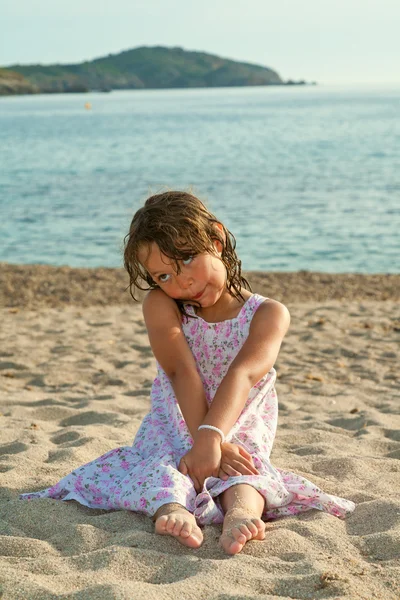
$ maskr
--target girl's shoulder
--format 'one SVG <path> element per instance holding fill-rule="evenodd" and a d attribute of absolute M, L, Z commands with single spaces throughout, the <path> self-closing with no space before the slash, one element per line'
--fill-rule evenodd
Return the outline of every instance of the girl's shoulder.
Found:
<path fill-rule="evenodd" d="M 290 313 L 287 307 L 282 303 L 271 298 L 266 298 L 257 294 L 256 293 L 257 298 L 255 300 L 255 309 L 252 320 L 252 325 L 254 329 L 260 326 L 262 322 L 268 322 L 269 326 L 275 324 L 278 328 L 283 327 L 286 331 L 290 323 Z"/>
<path fill-rule="evenodd" d="M 180 320 L 181 314 L 175 300 L 167 295 L 164 291 L 159 288 L 154 288 L 147 293 L 142 303 L 142 309 L 145 320 L 147 315 L 150 319 L 154 313 L 155 316 L 165 315 L 172 315 Z"/>
<path fill-rule="evenodd" d="M 196 367 L 193 355 L 188 345 L 186 337 L 181 324 L 181 315 L 178 307 L 175 301 L 161 290 L 157 289 L 152 289 L 146 296 L 143 302 L 143 314 L 152 351 L 157 362 L 169 378 L 172 378 L 180 369 L 184 369 L 188 372 L 196 372 Z"/>

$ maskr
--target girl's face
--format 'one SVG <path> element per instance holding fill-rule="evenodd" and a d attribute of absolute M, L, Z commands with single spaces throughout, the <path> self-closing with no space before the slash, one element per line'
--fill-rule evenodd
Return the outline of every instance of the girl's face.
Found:
<path fill-rule="evenodd" d="M 155 241 L 140 250 L 139 255 L 139 260 L 160 288 L 169 296 L 174 299 L 186 301 L 195 300 L 203 307 L 213 306 L 221 297 L 226 287 L 226 269 L 220 258 L 222 250 L 222 244 L 216 239 L 214 243 L 218 255 L 206 253 L 197 254 L 179 262 L 181 271 L 178 275 L 176 271 L 175 262 L 162 253 Z"/>

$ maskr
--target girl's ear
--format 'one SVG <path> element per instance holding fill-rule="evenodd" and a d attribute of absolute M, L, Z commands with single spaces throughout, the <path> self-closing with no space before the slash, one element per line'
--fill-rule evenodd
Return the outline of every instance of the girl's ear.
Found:
<path fill-rule="evenodd" d="M 226 239 L 226 238 L 223 226 L 221 223 L 217 222 L 215 223 L 214 224 L 214 228 L 219 231 L 219 233 L 222 237 L 225 243 Z M 223 245 L 219 239 L 214 239 L 214 244 L 216 249 L 219 254 L 222 254 L 223 249 Z"/>

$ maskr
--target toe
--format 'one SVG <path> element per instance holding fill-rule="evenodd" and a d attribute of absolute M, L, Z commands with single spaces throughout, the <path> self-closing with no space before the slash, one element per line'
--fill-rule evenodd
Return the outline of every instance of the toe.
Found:
<path fill-rule="evenodd" d="M 178 518 L 174 515 L 169 515 L 169 519 L 166 528 L 169 534 L 174 535 L 176 535 L 175 534 L 175 530 L 180 531 L 181 527 L 182 527 L 182 523 L 179 518 Z M 179 533 L 176 534 L 177 535 L 179 535 Z"/>
<path fill-rule="evenodd" d="M 168 521 L 168 517 L 167 515 L 163 515 L 158 518 L 156 522 L 156 531 L 160 533 L 161 532 L 166 532 L 166 526 Z"/>
<path fill-rule="evenodd" d="M 232 537 L 238 542 L 242 544 L 243 544 L 247 541 L 247 537 L 245 533 L 242 531 L 240 527 L 233 527 L 231 531 L 231 537 Z"/>
<path fill-rule="evenodd" d="M 242 524 L 238 526 L 238 528 L 246 538 L 246 541 L 249 541 L 253 536 L 253 535 L 248 526 L 248 523 L 242 523 Z"/>
<path fill-rule="evenodd" d="M 246 538 L 241 533 L 241 541 L 235 538 L 233 531 L 229 534 L 222 534 L 220 539 L 220 543 L 226 553 L 233 555 L 239 553 L 243 547 L 246 542 Z M 238 535 L 239 538 L 239 532 Z"/>
<path fill-rule="evenodd" d="M 255 536 L 259 533 L 259 530 L 256 524 L 252 521 L 248 521 L 246 524 L 246 526 L 250 532 L 253 538 Z"/>
<path fill-rule="evenodd" d="M 266 525 L 265 522 L 260 519 L 253 519 L 252 521 L 255 526 L 257 529 L 257 534 L 256 532 L 257 539 L 261 540 L 265 538 L 265 529 Z"/>
<path fill-rule="evenodd" d="M 177 518 L 176 517 L 174 526 L 172 529 L 172 534 L 175 535 L 180 535 L 184 524 L 183 520 L 179 518 Z"/>
<path fill-rule="evenodd" d="M 188 537 L 192 532 L 192 526 L 190 523 L 186 522 L 184 522 L 180 532 L 179 535 L 183 537 Z"/>

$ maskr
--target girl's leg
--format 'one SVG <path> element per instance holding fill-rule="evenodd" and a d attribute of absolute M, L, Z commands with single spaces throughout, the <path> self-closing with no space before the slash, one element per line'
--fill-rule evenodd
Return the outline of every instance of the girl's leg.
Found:
<path fill-rule="evenodd" d="M 263 496 L 254 488 L 250 485 L 246 484 L 237 484 L 229 488 L 219 496 L 225 515 L 220 543 L 224 549 L 229 554 L 236 554 L 240 552 L 248 540 L 263 540 L 265 537 L 265 524 L 260 518 L 264 510 L 265 500 Z"/>
<path fill-rule="evenodd" d="M 155 524 L 155 532 L 162 535 L 170 535 L 174 537 L 182 544 L 192 548 L 198 548 L 203 543 L 203 535 L 201 530 L 197 525 L 195 517 L 182 505 L 178 503 L 168 503 L 163 505 L 158 509 L 153 517 Z"/>

